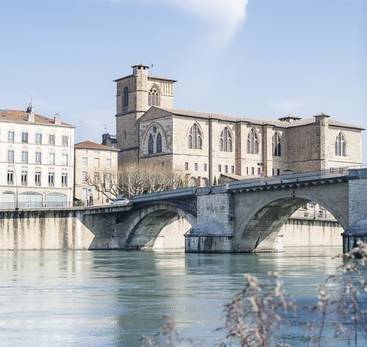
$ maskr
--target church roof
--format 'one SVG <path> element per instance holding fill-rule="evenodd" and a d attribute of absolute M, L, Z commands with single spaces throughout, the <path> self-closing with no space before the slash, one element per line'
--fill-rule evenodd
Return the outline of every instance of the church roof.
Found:
<path fill-rule="evenodd" d="M 174 83 L 178 81 L 176 80 L 160 76 L 156 76 L 150 75 L 148 76 L 148 80 L 157 80 L 166 81 Z M 136 77 L 132 74 L 125 76 L 115 79 L 114 82 L 117 82 L 126 79 L 134 77 Z"/>
<path fill-rule="evenodd" d="M 156 119 L 164 117 L 171 115 L 175 115 L 194 118 L 208 119 L 212 119 L 225 121 L 232 122 L 247 122 L 252 124 L 261 125 L 271 125 L 276 127 L 285 128 L 290 128 L 294 127 L 307 125 L 315 123 L 315 117 L 304 119 L 295 119 L 295 116 L 293 121 L 265 120 L 255 119 L 237 116 L 227 115 L 219 113 L 198 112 L 196 111 L 177 109 L 172 109 L 160 107 L 152 106 L 139 120 L 141 121 L 151 119 Z M 365 130 L 363 128 L 350 124 L 340 122 L 333 119 L 329 119 L 329 125 L 339 127 L 349 128 L 361 130 Z"/>
<path fill-rule="evenodd" d="M 26 111 L 18 110 L 0 109 L 0 121 L 10 122 L 23 123 L 30 123 L 28 120 L 27 112 Z M 31 124 L 48 125 L 60 126 L 69 127 L 73 127 L 73 126 L 67 123 L 62 122 L 59 124 L 55 124 L 55 119 L 46 117 L 39 114 L 34 114 L 34 122 Z"/>
<path fill-rule="evenodd" d="M 114 151 L 119 151 L 119 149 L 112 147 L 100 144 L 88 140 L 86 141 L 85 141 L 75 144 L 74 148 L 77 149 L 93 149 L 97 150 Z"/>

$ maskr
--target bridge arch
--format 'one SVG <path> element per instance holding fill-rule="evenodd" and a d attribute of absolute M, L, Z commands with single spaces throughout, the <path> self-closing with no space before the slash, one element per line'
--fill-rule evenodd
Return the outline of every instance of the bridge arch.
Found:
<path fill-rule="evenodd" d="M 316 203 L 330 212 L 341 226 L 345 230 L 348 225 L 348 202 L 346 198 L 341 198 L 347 186 L 343 184 L 335 185 L 330 185 L 310 187 L 306 189 L 295 189 L 291 191 L 279 190 L 265 193 L 263 192 L 255 192 L 246 196 L 250 203 L 242 202 L 246 195 L 240 195 L 235 197 L 235 213 L 237 216 L 237 222 L 235 228 L 235 240 L 234 247 L 236 251 L 252 252 L 259 246 L 265 250 L 270 250 L 281 228 L 287 221 L 295 211 L 310 202 Z"/>
<path fill-rule="evenodd" d="M 117 220 L 116 228 L 123 244 L 123 248 L 128 249 L 151 249 L 158 244 L 159 248 L 184 248 L 184 235 L 196 222 L 196 216 L 193 211 L 189 211 L 183 207 L 173 203 L 162 202 L 149 205 L 145 205 L 140 207 L 127 218 L 122 218 L 122 221 Z M 160 242 L 159 237 L 171 239 L 167 242 Z"/>

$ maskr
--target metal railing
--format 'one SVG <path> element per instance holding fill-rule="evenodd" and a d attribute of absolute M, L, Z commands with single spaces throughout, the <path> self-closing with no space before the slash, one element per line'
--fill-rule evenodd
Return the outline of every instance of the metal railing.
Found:
<path fill-rule="evenodd" d="M 185 197 L 192 196 L 201 191 L 208 190 L 215 191 L 243 189 L 266 185 L 289 183 L 293 183 L 324 179 L 342 177 L 348 177 L 350 170 L 361 169 L 367 169 L 367 165 L 357 165 L 359 166 L 331 168 L 319 171 L 315 171 L 302 173 L 297 173 L 283 174 L 276 176 L 250 178 L 236 181 L 232 181 L 213 186 L 203 187 L 198 186 L 167 190 L 159 192 L 142 194 L 133 197 L 132 202 L 145 202 L 164 199 Z"/>
<path fill-rule="evenodd" d="M 0 210 L 2 211 L 7 210 L 12 211 L 10 210 L 36 209 L 52 209 L 65 208 L 69 208 L 73 207 L 73 202 L 67 201 L 54 201 L 50 202 L 0 202 Z"/>
<path fill-rule="evenodd" d="M 290 218 L 295 219 L 306 219 L 332 221 L 336 221 L 335 217 L 327 210 L 325 209 L 304 209 L 303 208 L 296 210 L 290 217 Z"/>
<path fill-rule="evenodd" d="M 349 168 L 331 168 L 329 169 L 312 172 L 300 173 L 282 174 L 278 176 L 274 176 L 264 177 L 252 179 L 246 179 L 238 181 L 233 181 L 226 184 L 230 187 L 234 187 L 237 185 L 243 185 L 244 183 L 249 184 L 259 183 L 265 184 L 263 183 L 269 184 L 286 183 L 290 181 L 297 181 L 315 180 L 331 178 L 340 177 L 344 177 L 349 175 Z"/>

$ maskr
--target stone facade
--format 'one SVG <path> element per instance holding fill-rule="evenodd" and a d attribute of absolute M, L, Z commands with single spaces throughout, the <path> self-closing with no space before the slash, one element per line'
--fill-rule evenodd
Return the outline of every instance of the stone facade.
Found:
<path fill-rule="evenodd" d="M 89 141 L 85 141 L 75 145 L 75 199 L 79 200 L 85 205 L 98 205 L 108 203 L 110 199 L 100 192 L 95 189 L 95 183 L 107 184 L 116 180 L 118 165 L 118 149 L 99 144 Z"/>
<path fill-rule="evenodd" d="M 26 111 L 10 110 L 0 110 L 0 208 L 4 209 L 40 207 L 45 206 L 49 207 L 54 206 L 64 207 L 73 203 L 74 154 L 74 127 L 61 121 L 57 115 L 51 119 L 34 113 L 30 105 Z"/>
<path fill-rule="evenodd" d="M 193 185 L 206 185 L 218 182 L 221 175 L 231 175 L 239 177 L 274 176 L 287 170 L 298 172 L 316 171 L 333 167 L 362 165 L 362 155 L 361 134 L 363 129 L 357 126 L 341 123 L 324 114 L 317 115 L 309 119 L 303 119 L 292 116 L 283 117 L 276 121 L 268 121 L 229 116 L 218 114 L 173 109 L 173 88 L 174 80 L 150 76 L 148 66 L 139 65 L 133 67 L 133 74 L 116 80 L 117 86 L 117 142 L 120 150 L 119 163 L 120 167 L 145 166 L 182 172 Z"/>

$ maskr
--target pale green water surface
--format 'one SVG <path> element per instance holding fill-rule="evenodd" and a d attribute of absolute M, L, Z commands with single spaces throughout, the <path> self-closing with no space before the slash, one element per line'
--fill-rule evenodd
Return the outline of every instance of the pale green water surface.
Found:
<path fill-rule="evenodd" d="M 285 281 L 287 290 L 298 300 L 302 300 L 316 293 L 318 284 L 335 271 L 341 260 L 331 258 L 342 250 L 333 248 L 314 248 L 310 249 L 294 249 L 284 253 L 255 255 L 249 254 L 226 255 L 186 254 L 178 252 L 77 251 L 73 252 L 37 251 L 0 252 L 0 346 L 140 346 L 139 339 L 142 335 L 157 333 L 161 324 L 161 317 L 166 314 L 174 316 L 182 335 L 201 338 L 210 347 L 224 334 L 214 330 L 223 325 L 223 305 L 243 286 L 243 273 L 251 273 L 262 278 L 270 271 L 277 271 Z"/>

